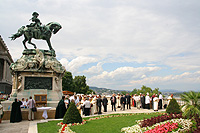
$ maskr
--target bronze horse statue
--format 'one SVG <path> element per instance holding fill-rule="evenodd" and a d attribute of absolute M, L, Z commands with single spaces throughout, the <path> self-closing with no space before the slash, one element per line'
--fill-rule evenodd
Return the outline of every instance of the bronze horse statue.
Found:
<path fill-rule="evenodd" d="M 37 48 L 35 44 L 31 42 L 31 41 L 32 38 L 37 39 L 47 40 L 46 41 L 48 45 L 50 50 L 54 51 L 54 49 L 52 48 L 50 40 L 52 33 L 55 34 L 63 27 L 58 23 L 56 22 L 51 22 L 46 25 L 45 25 L 40 28 L 24 26 L 21 27 L 16 34 L 14 34 L 10 37 L 12 41 L 13 40 L 14 40 L 19 37 L 23 35 L 24 35 L 24 40 L 22 41 L 25 48 L 26 49 L 27 49 L 26 44 L 27 40 L 28 42 L 28 43 L 33 45 L 35 49 Z"/>

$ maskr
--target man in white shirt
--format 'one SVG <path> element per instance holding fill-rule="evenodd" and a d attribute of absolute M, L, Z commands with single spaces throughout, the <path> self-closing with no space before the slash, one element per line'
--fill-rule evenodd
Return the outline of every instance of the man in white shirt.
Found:
<path fill-rule="evenodd" d="M 116 97 L 117 99 L 117 108 L 120 108 L 120 101 L 121 97 L 119 93 L 118 94 Z"/>
<path fill-rule="evenodd" d="M 137 94 L 133 97 L 135 97 L 134 100 L 136 101 L 136 105 L 137 109 L 140 109 L 141 104 L 140 100 L 140 96 L 137 95 Z"/>
<path fill-rule="evenodd" d="M 151 97 L 150 99 L 149 94 L 148 92 L 145 98 L 145 102 L 147 110 L 148 109 L 150 109 L 150 105 Z"/>
<path fill-rule="evenodd" d="M 68 94 L 65 98 L 65 101 L 64 101 L 66 105 L 66 108 L 69 108 L 70 101 L 69 96 Z"/>
<path fill-rule="evenodd" d="M 24 98 L 23 97 L 21 103 L 22 101 L 22 105 L 19 106 L 22 108 L 26 108 L 25 103 L 26 105 L 26 102 Z"/>
<path fill-rule="evenodd" d="M 161 93 L 159 93 L 159 101 L 158 105 L 159 109 L 162 109 L 162 104 L 163 106 L 162 102 L 163 104 L 163 97 Z"/>
<path fill-rule="evenodd" d="M 85 116 L 89 116 L 90 114 L 91 103 L 90 102 L 87 97 L 86 99 L 82 106 L 84 107 Z"/>
<path fill-rule="evenodd" d="M 36 106 L 35 100 L 32 99 L 32 96 L 30 96 L 27 104 L 29 107 L 29 111 L 28 118 L 29 122 L 31 119 L 33 122 L 34 118 L 34 112 L 32 110 L 33 107 L 37 107 Z"/>

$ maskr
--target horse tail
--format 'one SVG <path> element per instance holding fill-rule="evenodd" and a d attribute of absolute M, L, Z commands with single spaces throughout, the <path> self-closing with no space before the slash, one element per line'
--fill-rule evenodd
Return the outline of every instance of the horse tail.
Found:
<path fill-rule="evenodd" d="M 24 32 L 25 26 L 22 26 L 22 27 L 18 29 L 18 32 L 14 34 L 10 37 L 8 37 L 12 39 L 10 40 L 14 40 L 19 37 L 23 35 L 25 31 Z"/>

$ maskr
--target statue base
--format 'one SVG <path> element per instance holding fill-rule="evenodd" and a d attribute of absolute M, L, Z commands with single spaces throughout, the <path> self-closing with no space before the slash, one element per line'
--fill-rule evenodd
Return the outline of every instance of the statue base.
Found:
<path fill-rule="evenodd" d="M 44 94 L 47 95 L 47 103 L 50 101 L 54 101 L 58 102 L 61 99 L 62 95 L 62 78 L 66 70 L 65 69 L 59 61 L 55 58 L 56 56 L 54 51 L 37 49 L 27 49 L 23 51 L 23 53 L 22 57 L 16 61 L 17 62 L 11 64 L 10 68 L 12 72 L 13 79 L 13 83 L 11 97 L 12 102 L 15 98 L 17 98 L 21 100 L 23 98 L 28 99 L 31 95 L 34 99 L 35 94 L 36 95 Z M 37 101 L 39 99 L 35 99 L 37 103 Z M 45 99 L 41 99 L 39 100 L 43 100 Z"/>

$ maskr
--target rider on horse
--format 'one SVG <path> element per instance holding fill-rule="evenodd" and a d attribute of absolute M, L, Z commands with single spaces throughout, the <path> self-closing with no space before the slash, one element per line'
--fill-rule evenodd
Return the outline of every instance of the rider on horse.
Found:
<path fill-rule="evenodd" d="M 28 24 L 27 27 L 35 27 L 37 30 L 37 28 L 42 29 L 41 23 L 42 24 L 38 18 L 39 14 L 37 12 L 33 12 L 32 16 L 34 16 L 28 21 L 32 20 L 33 24 L 32 22 L 29 26 Z"/>
<path fill-rule="evenodd" d="M 56 22 L 51 22 L 46 25 L 40 25 L 42 24 L 38 18 L 39 14 L 37 12 L 33 12 L 32 16 L 34 16 L 29 20 L 32 20 L 32 23 L 30 25 L 22 26 L 19 30 L 18 28 L 18 32 L 14 34 L 10 37 L 12 41 L 19 37 L 23 35 L 24 35 L 24 40 L 22 41 L 25 48 L 26 49 L 27 49 L 26 44 L 27 40 L 28 42 L 28 43 L 34 46 L 35 49 L 36 47 L 37 46 L 33 43 L 31 41 L 32 38 L 37 39 L 47 40 L 46 41 L 49 47 L 49 49 L 54 51 L 51 45 L 50 39 L 53 32 L 54 35 L 55 34 L 63 27 L 58 23 Z"/>

